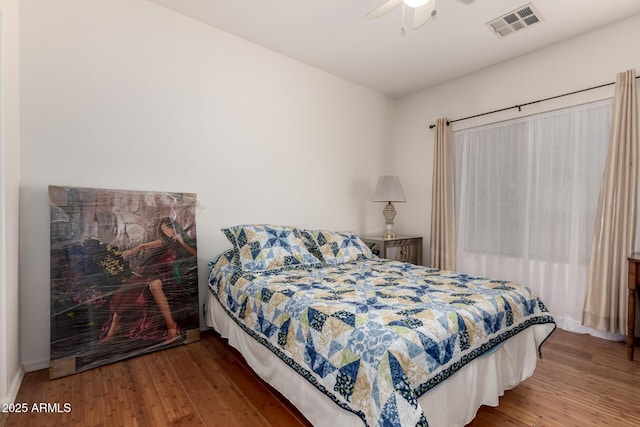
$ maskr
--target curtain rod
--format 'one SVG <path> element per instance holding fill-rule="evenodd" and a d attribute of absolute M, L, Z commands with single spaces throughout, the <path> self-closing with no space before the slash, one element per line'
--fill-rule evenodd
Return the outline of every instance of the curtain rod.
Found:
<path fill-rule="evenodd" d="M 491 111 L 470 116 L 449 121 L 446 122 L 447 126 L 448 126 L 452 123 L 469 119 L 505 111 L 517 108 L 520 112 L 522 107 L 558 98 L 575 94 L 604 87 L 616 84 L 614 81 L 609 83 L 603 84 L 596 86 L 567 93 L 550 97 L 521 104 Z M 431 124 L 428 128 L 432 129 L 437 125 Z M 640 75 L 635 77 L 636 79 L 640 78 Z"/>

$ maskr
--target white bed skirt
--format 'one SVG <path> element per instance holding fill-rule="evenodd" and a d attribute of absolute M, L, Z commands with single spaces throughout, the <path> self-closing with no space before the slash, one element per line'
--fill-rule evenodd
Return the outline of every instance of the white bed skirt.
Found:
<path fill-rule="evenodd" d="M 508 340 L 495 351 L 480 357 L 468 364 L 442 383 L 419 398 L 419 403 L 422 407 L 430 427 L 452 427 L 463 426 L 472 421 L 481 405 L 497 406 L 499 401 L 505 390 L 511 389 L 533 374 L 537 361 L 537 349 L 554 325 L 535 325 L 530 327 Z M 340 407 L 293 370 L 268 349 L 245 333 L 226 313 L 212 294 L 208 292 L 205 320 L 206 324 L 214 329 L 243 355 L 250 367 L 264 380 L 276 389 L 292 403 L 315 427 L 348 427 L 353 426 L 361 427 L 365 424 L 358 416 Z"/>

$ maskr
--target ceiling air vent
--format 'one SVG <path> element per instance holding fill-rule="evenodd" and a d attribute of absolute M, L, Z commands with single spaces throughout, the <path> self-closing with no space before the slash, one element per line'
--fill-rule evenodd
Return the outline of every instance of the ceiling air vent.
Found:
<path fill-rule="evenodd" d="M 539 22 L 543 20 L 540 14 L 531 2 L 517 9 L 491 21 L 486 23 L 487 27 L 499 37 L 501 38 Z"/>

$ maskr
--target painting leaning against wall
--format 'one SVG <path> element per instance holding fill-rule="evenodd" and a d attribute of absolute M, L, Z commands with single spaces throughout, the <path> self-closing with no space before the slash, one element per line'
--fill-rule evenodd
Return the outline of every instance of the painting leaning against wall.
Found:
<path fill-rule="evenodd" d="M 153 351 L 194 341 L 199 339 L 198 284 L 196 223 L 196 195 L 191 193 L 149 192 L 49 186 L 51 253 L 51 307 L 50 378 L 56 378 Z"/>

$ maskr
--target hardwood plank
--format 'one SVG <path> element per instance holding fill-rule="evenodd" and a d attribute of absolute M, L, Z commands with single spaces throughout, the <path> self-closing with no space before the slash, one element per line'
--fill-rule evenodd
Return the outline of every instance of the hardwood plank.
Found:
<path fill-rule="evenodd" d="M 154 354 L 150 354 L 149 357 L 131 359 L 128 364 L 131 368 L 131 380 L 136 386 L 135 394 L 136 402 L 142 417 L 148 426 L 169 425 L 169 419 L 162 404 L 163 398 L 157 395 L 157 391 L 153 385 L 153 378 L 161 368 L 151 371 L 147 367 L 145 361 L 152 357 L 155 359 Z M 166 384 L 165 390 L 169 388 L 171 384 Z"/>
<path fill-rule="evenodd" d="M 72 392 L 71 399 L 67 399 L 68 403 L 72 403 L 71 420 L 71 425 L 83 425 L 89 427 L 104 427 L 104 415 L 101 397 L 102 383 L 102 377 L 100 369 L 92 369 L 70 377 L 72 381 Z"/>
<path fill-rule="evenodd" d="M 7 426 L 14 426 L 42 425 L 46 424 L 46 418 L 44 414 L 30 411 L 32 404 L 46 401 L 49 388 L 52 387 L 48 383 L 48 370 L 42 370 L 25 375 L 18 394 L 14 403 L 21 405 L 25 404 L 28 408 L 26 412 L 13 412 L 9 414 L 5 424 Z"/>
<path fill-rule="evenodd" d="M 9 414 L 5 426 L 93 426 L 97 427 L 124 426 L 166 426 L 281 427 L 310 425 L 290 403 L 250 371 L 242 356 L 215 333 L 204 332 L 201 341 L 160 351 L 54 380 L 48 380 L 48 370 L 27 373 L 15 402 L 38 403 L 71 402 L 71 413 L 43 413 Z M 543 355 L 533 376 L 502 396 L 498 408 L 481 407 L 470 427 L 499 426 L 524 427 L 610 426 L 623 427 L 640 425 L 640 359 L 627 361 L 625 344 L 557 330 L 543 346 Z"/>
<path fill-rule="evenodd" d="M 538 417 L 537 427 L 550 426 L 640 426 L 640 387 L 640 363 L 626 361 L 624 344 L 612 342 L 588 336 L 557 330 L 543 347 L 543 358 L 538 361 L 538 365 L 535 374 L 512 390 L 506 391 L 497 409 L 481 407 L 472 426 L 495 425 L 478 423 L 486 413 L 503 411 L 510 417 L 519 412 Z"/>
<path fill-rule="evenodd" d="M 232 412 L 241 408 L 240 413 L 235 415 L 235 418 L 239 418 L 239 426 L 253 425 L 251 426 L 264 425 L 272 425 L 264 416 L 260 408 L 262 400 L 252 399 L 244 393 L 241 387 L 242 382 L 230 375 L 234 373 L 234 366 L 230 365 L 228 360 L 218 357 L 210 357 L 217 354 L 211 352 L 205 341 L 201 347 L 195 347 L 190 350 L 195 357 L 205 359 L 202 367 L 206 370 L 211 369 L 218 370 L 218 378 L 223 379 L 218 383 L 223 389 L 225 396 L 224 400 L 228 402 L 230 398 L 237 399 L 235 405 L 230 405 Z M 253 419 L 253 413 L 259 414 L 259 419 Z M 247 376 L 252 377 L 252 372 Z M 278 400 L 272 399 L 273 403 Z"/>
<path fill-rule="evenodd" d="M 227 376 L 225 368 L 220 364 L 218 359 L 206 352 L 202 345 L 194 346 L 185 346 L 184 354 L 169 355 L 172 364 L 188 389 L 193 391 L 189 395 L 206 425 L 238 427 L 250 425 L 255 426 L 265 426 L 269 425 L 252 403 Z M 176 360 L 179 356 L 183 360 Z"/>
<path fill-rule="evenodd" d="M 173 367 L 183 386 L 187 391 L 191 404 L 201 420 L 203 425 L 207 425 L 204 420 L 215 419 L 219 414 L 219 410 L 224 410 L 224 408 L 219 408 L 219 396 L 216 391 L 216 381 L 212 381 L 213 377 L 212 373 L 204 371 L 201 362 L 193 359 L 189 352 L 190 348 L 180 347 L 176 347 L 167 353 L 167 358 Z M 188 347 L 199 345 L 199 343 L 189 345 Z"/>
<path fill-rule="evenodd" d="M 527 423 L 517 419 L 495 408 L 488 408 L 488 410 L 479 413 L 474 420 L 469 426 L 494 426 L 525 427 L 529 427 L 533 425 L 533 423 Z"/>
<path fill-rule="evenodd" d="M 152 387 L 148 400 L 152 402 L 157 401 L 167 417 L 169 423 L 174 423 L 178 420 L 186 420 L 191 419 L 194 414 L 190 399 L 179 378 L 175 370 L 168 359 L 165 352 L 158 352 L 147 355 L 149 356 L 141 359 L 144 363 L 144 370 L 149 373 Z"/>
<path fill-rule="evenodd" d="M 66 412 L 60 408 L 68 399 L 72 394 L 72 389 L 73 379 L 70 377 L 60 381 L 51 381 L 48 388 L 47 393 L 33 408 L 32 412 L 35 412 L 35 407 L 38 407 L 37 413 L 41 416 L 38 425 L 44 427 L 56 427 L 62 425 L 67 425 L 71 423 L 71 412 Z"/>
<path fill-rule="evenodd" d="M 250 369 L 238 351 L 225 344 L 220 337 L 215 337 L 211 340 L 207 340 L 204 344 L 207 351 L 217 355 L 225 363 L 225 372 L 240 389 L 272 425 L 281 425 L 287 421 L 287 419 L 293 416 L 298 420 L 301 426 L 310 426 L 310 423 L 303 417 L 299 413 L 288 400 L 268 385 L 256 375 Z M 283 403 L 288 411 L 288 413 L 284 413 L 282 409 Z M 280 405 L 275 403 L 280 401 Z"/>
<path fill-rule="evenodd" d="M 119 362 L 100 368 L 103 376 L 103 386 L 101 395 L 101 399 L 104 410 L 105 426 L 146 426 L 153 427 L 153 424 L 149 424 L 145 419 L 145 415 L 142 407 L 138 404 L 141 400 L 138 390 L 140 384 L 135 384 L 132 369 L 132 363 L 135 359 L 128 360 Z"/>

